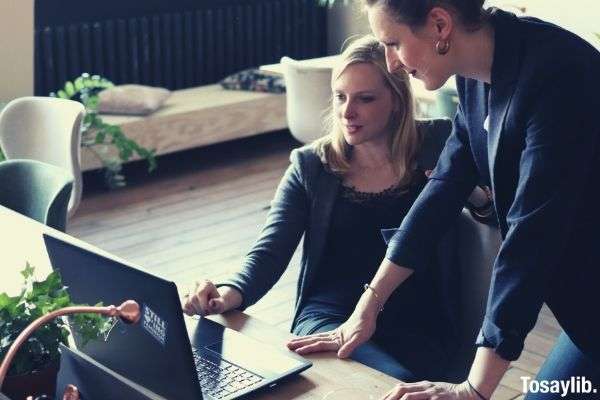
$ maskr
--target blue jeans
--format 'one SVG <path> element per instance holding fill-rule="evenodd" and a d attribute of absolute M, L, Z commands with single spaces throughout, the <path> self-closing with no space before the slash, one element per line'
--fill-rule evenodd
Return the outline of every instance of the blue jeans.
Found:
<path fill-rule="evenodd" d="M 438 380 L 445 366 L 444 357 L 439 352 L 412 340 L 403 338 L 398 334 L 392 350 L 387 346 L 385 350 L 377 340 L 377 336 L 355 349 L 350 358 L 354 360 L 405 382 L 414 382 L 422 380 Z M 305 321 L 297 326 L 292 333 L 301 336 L 334 330 L 345 321 L 329 318 L 324 319 Z"/>
<path fill-rule="evenodd" d="M 552 399 L 595 400 L 600 399 L 600 365 L 594 365 L 591 360 L 587 357 L 576 347 L 568 336 L 563 332 L 559 337 L 557 342 L 545 361 L 535 379 L 538 383 L 545 381 L 561 381 L 565 383 L 569 381 L 574 377 L 575 382 L 580 381 L 582 377 L 591 382 L 591 388 L 596 390 L 596 393 L 575 393 L 571 390 L 564 396 L 560 393 L 541 393 L 541 390 L 534 389 L 537 393 L 530 392 L 526 395 L 525 400 L 554 400 Z"/>

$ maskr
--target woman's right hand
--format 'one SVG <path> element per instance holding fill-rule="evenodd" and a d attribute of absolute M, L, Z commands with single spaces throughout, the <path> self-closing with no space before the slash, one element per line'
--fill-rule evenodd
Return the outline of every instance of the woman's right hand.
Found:
<path fill-rule="evenodd" d="M 238 308 L 242 303 L 242 294 L 236 289 L 229 286 L 223 286 L 218 288 L 209 280 L 205 280 L 196 283 L 196 287 L 193 293 L 184 295 L 183 310 L 189 316 L 197 314 L 203 316 L 213 314 L 220 314 L 232 309 Z"/>

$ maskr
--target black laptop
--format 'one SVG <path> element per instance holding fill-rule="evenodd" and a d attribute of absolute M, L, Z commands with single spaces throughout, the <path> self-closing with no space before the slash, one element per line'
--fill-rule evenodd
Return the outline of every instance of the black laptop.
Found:
<path fill-rule="evenodd" d="M 283 348 L 279 349 L 259 342 L 205 318 L 185 318 L 181 310 L 181 301 L 174 283 L 138 268 L 82 248 L 46 234 L 44 238 L 52 266 L 59 271 L 73 302 L 92 305 L 101 302 L 105 305 L 117 305 L 128 299 L 136 300 L 142 308 L 142 318 L 136 325 L 130 325 L 120 322 L 112 329 L 106 342 L 100 341 L 91 342 L 82 348 L 84 352 L 109 368 L 156 393 L 169 399 L 235 399 L 257 390 L 272 386 L 282 379 L 311 367 L 311 362 Z"/>

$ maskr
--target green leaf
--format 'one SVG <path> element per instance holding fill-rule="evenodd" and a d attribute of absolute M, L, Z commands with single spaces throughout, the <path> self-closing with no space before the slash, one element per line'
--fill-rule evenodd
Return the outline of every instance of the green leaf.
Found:
<path fill-rule="evenodd" d="M 105 143 L 103 142 L 105 141 L 107 132 L 105 130 L 101 130 L 96 133 L 95 142 L 97 144 Z"/>
<path fill-rule="evenodd" d="M 49 290 L 58 290 L 62 288 L 63 287 L 60 274 L 58 270 L 54 270 L 50 273 L 49 273 L 45 281 L 48 285 Z"/>
<path fill-rule="evenodd" d="M 31 278 L 33 275 L 35 270 L 27 261 L 25 269 L 21 271 L 21 275 L 26 279 Z"/>
<path fill-rule="evenodd" d="M 65 85 L 64 89 L 69 98 L 73 97 L 75 94 L 76 90 L 72 82 L 71 81 L 67 81 Z"/>
<path fill-rule="evenodd" d="M 82 103 L 86 109 L 81 131 L 82 140 L 80 145 L 89 149 L 100 159 L 105 170 L 105 181 L 108 187 L 113 188 L 125 186 L 125 177 L 120 173 L 122 162 L 127 161 L 136 154 L 148 162 L 148 171 L 150 172 L 156 169 L 157 165 L 154 149 L 147 149 L 130 139 L 124 134 L 119 126 L 105 123 L 97 113 L 99 100 L 98 93 L 103 90 L 115 86 L 110 80 L 98 75 L 91 76 L 87 73 L 83 73 L 72 81 L 67 81 L 63 89 L 58 91 L 56 95 L 61 98 L 72 98 Z M 116 154 L 109 149 L 114 148 L 118 156 L 117 160 L 112 159 L 111 154 Z"/>
<path fill-rule="evenodd" d="M 18 298 L 8 296 L 6 293 L 1 293 L 0 296 L 0 311 L 5 309 L 10 306 L 10 305 L 15 304 L 15 299 L 17 299 Z"/>
<path fill-rule="evenodd" d="M 4 358 L 10 346 L 22 330 L 33 321 L 42 315 L 73 305 L 57 271 L 53 271 L 43 280 L 37 281 L 33 280 L 34 267 L 27 263 L 21 273 L 24 278 L 23 288 L 19 296 L 10 297 L 5 293 L 0 294 L 0 359 Z M 13 361 L 8 375 L 28 373 L 42 368 L 50 362 L 59 359 L 58 347 L 59 343 L 67 343 L 69 333 L 65 324 L 62 319 L 56 319 L 39 328 L 23 345 Z M 103 335 L 107 321 L 104 317 L 94 314 L 84 314 L 79 319 L 84 327 L 84 340 L 91 340 Z"/>
<path fill-rule="evenodd" d="M 84 88 L 83 79 L 80 75 L 80 77 L 76 78 L 74 82 L 75 89 L 78 93 L 80 91 Z"/>

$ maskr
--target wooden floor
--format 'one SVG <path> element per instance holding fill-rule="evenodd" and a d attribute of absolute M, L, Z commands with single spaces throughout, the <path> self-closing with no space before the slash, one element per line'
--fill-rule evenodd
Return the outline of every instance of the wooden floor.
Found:
<path fill-rule="evenodd" d="M 276 186 L 288 163 L 289 150 L 299 145 L 284 132 L 258 137 L 164 157 L 160 159 L 158 171 L 148 177 L 143 166 L 135 163 L 126 170 L 129 181 L 128 187 L 114 191 L 107 191 L 99 187 L 97 176 L 88 173 L 85 177 L 84 197 L 81 206 L 68 226 L 68 233 L 176 282 L 182 293 L 198 279 L 217 279 L 238 267 L 242 258 L 251 246 L 263 223 Z M 521 398 L 521 376 L 534 376 L 558 335 L 560 329 L 550 311 L 545 307 L 535 329 L 528 337 L 525 350 L 519 360 L 514 362 L 493 399 L 510 399 Z M 297 251 L 287 271 L 270 293 L 246 312 L 281 329 L 288 330 L 292 315 L 298 273 L 299 255 Z"/>

